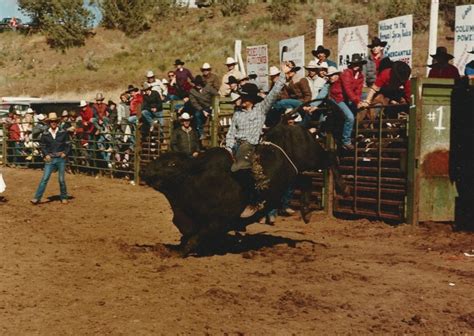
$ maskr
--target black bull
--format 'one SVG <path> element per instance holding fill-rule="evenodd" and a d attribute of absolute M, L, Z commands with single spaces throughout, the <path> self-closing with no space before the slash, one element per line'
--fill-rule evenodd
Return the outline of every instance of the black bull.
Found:
<path fill-rule="evenodd" d="M 181 252 L 186 255 L 195 250 L 202 242 L 234 230 L 238 231 L 262 216 L 271 209 L 279 208 L 283 194 L 291 185 L 298 183 L 302 191 L 302 216 L 305 221 L 309 220 L 309 194 L 311 186 L 310 177 L 297 174 L 301 172 L 332 168 L 338 188 L 345 191 L 345 186 L 337 171 L 336 157 L 334 153 L 324 149 L 308 131 L 298 126 L 277 125 L 266 134 L 265 140 L 276 145 L 264 144 L 258 145 L 255 154 L 267 180 L 266 188 L 261 191 L 261 199 L 265 200 L 265 209 L 248 219 L 241 219 L 240 214 L 249 203 L 248 184 L 242 181 L 238 174 L 231 172 L 232 158 L 228 151 L 222 148 L 212 148 L 202 154 L 195 160 L 182 153 L 167 153 L 149 164 L 141 175 L 146 183 L 166 196 L 174 213 L 173 222 L 182 234 L 181 245 Z"/>

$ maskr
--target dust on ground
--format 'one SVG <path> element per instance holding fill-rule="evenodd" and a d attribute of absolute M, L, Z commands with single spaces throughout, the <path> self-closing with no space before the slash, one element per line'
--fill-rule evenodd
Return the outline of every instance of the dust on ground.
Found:
<path fill-rule="evenodd" d="M 53 197 L 52 201 L 36 206 L 28 204 L 41 177 L 42 171 L 5 168 L 3 172 L 8 188 L 5 194 L 9 202 L 0 204 L 0 335 L 103 335 L 217 334 L 240 335 L 339 334 L 474 334 L 474 258 L 463 255 L 474 248 L 473 234 L 453 232 L 449 225 L 433 223 L 417 227 L 408 225 L 393 227 L 380 222 L 333 219 L 318 213 L 307 226 L 298 217 L 278 218 L 276 226 L 254 224 L 243 237 L 230 236 L 222 247 L 209 255 L 182 259 L 174 256 L 170 248 L 178 244 L 180 235 L 171 222 L 172 212 L 164 196 L 147 187 L 130 185 L 128 181 L 68 174 L 66 178 L 72 201 L 64 206 Z M 59 194 L 56 178 L 52 175 L 45 197 Z"/>

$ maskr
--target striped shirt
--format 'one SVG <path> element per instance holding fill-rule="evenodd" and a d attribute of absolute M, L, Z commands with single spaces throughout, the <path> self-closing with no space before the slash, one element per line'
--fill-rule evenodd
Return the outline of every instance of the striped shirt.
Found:
<path fill-rule="evenodd" d="M 276 100 L 286 81 L 286 75 L 282 72 L 279 78 L 271 90 L 262 102 L 255 104 L 250 111 L 246 110 L 236 111 L 233 116 L 229 130 L 226 136 L 226 146 L 228 149 L 232 149 L 237 141 L 246 141 L 253 145 L 257 145 L 259 141 L 266 117 L 266 115 Z"/>

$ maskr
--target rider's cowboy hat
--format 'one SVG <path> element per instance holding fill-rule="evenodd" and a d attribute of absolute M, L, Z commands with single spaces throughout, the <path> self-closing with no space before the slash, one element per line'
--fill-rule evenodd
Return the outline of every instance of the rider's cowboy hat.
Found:
<path fill-rule="evenodd" d="M 326 55 L 326 57 L 329 57 L 330 55 L 330 50 L 326 48 L 325 49 L 323 45 L 319 45 L 316 49 L 312 50 L 312 53 L 314 57 L 317 57 L 318 54 L 322 53 Z"/>

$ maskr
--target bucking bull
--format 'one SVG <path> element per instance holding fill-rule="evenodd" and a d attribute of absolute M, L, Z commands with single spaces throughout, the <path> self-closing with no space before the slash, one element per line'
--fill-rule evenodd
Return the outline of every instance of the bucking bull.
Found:
<path fill-rule="evenodd" d="M 247 225 L 254 222 L 265 215 L 271 209 L 279 208 L 283 194 L 292 185 L 297 184 L 301 190 L 301 214 L 305 222 L 309 222 L 309 196 L 311 185 L 310 177 L 299 173 L 330 168 L 334 174 L 336 186 L 341 192 L 346 192 L 347 188 L 337 170 L 337 158 L 334 152 L 325 150 L 310 132 L 302 127 L 279 124 L 270 130 L 264 137 L 264 142 L 257 146 L 254 159 L 260 169 L 253 169 L 253 173 L 257 174 L 256 183 L 261 185 L 260 195 L 266 207 L 248 219 L 240 218 L 240 214 L 249 202 L 246 183 L 230 170 L 234 159 L 225 148 L 212 148 L 200 154 L 198 158 L 191 158 L 182 153 L 166 153 L 148 165 L 141 174 L 146 183 L 166 196 L 173 210 L 173 222 L 182 235 L 179 251 L 185 256 L 195 251 L 202 243 L 215 241 L 230 231 L 243 231 Z"/>

